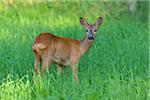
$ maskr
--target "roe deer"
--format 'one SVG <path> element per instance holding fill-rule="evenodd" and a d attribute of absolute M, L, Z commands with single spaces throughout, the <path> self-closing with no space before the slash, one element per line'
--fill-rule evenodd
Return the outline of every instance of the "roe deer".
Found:
<path fill-rule="evenodd" d="M 70 65 L 70 67 L 73 73 L 74 79 L 78 82 L 79 82 L 78 75 L 78 65 L 80 57 L 90 48 L 94 41 L 96 37 L 96 32 L 99 26 L 101 25 L 102 21 L 102 17 L 99 17 L 96 21 L 96 23 L 92 25 L 93 24 L 89 24 L 82 18 L 80 18 L 80 22 L 81 24 L 85 29 L 86 33 L 85 37 L 81 40 L 76 40 L 69 38 L 59 37 L 54 35 L 50 33 L 42 33 L 38 35 L 32 45 L 32 48 L 34 52 L 35 60 L 34 67 L 37 75 L 39 71 L 39 67 L 41 60 L 42 62 L 42 67 L 40 72 L 43 74 L 43 72 L 49 68 L 52 63 L 56 63 L 58 65 L 57 68 L 57 74 L 59 75 L 61 71 L 63 68 L 63 66 Z"/>

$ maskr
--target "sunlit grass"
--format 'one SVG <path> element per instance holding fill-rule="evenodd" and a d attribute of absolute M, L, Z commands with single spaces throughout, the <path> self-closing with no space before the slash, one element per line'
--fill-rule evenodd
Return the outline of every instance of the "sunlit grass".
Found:
<path fill-rule="evenodd" d="M 56 65 L 52 65 L 50 70 L 48 74 L 43 77 L 39 76 L 35 76 L 34 67 L 34 58 L 31 46 L 34 39 L 39 33 L 44 32 L 50 32 L 58 36 L 68 37 L 80 40 L 84 37 L 85 33 L 84 28 L 80 25 L 79 20 L 80 16 L 84 17 L 89 20 L 90 23 L 94 23 L 97 17 L 103 13 L 100 12 L 92 15 L 85 14 L 79 14 L 78 11 L 74 10 L 75 8 L 70 9 L 77 12 L 73 12 L 65 10 L 63 10 L 67 12 L 62 12 L 61 8 L 55 9 L 57 5 L 53 6 L 49 9 L 46 4 L 42 5 L 30 6 L 30 9 L 27 9 L 26 4 L 22 7 L 19 5 L 13 8 L 1 9 L 0 20 L 1 24 L 0 25 L 1 29 L 0 30 L 0 100 L 18 100 L 23 99 L 28 100 L 35 99 L 39 100 L 40 99 L 57 99 L 55 100 L 64 99 L 71 99 L 76 100 L 80 99 L 95 100 L 99 99 L 138 100 L 143 100 L 147 99 L 147 94 L 149 86 L 148 81 L 149 80 L 148 73 L 148 30 L 147 23 L 142 21 L 138 21 L 130 16 L 121 16 L 117 18 L 111 18 L 108 16 L 104 16 L 104 21 L 97 33 L 97 36 L 93 46 L 91 48 L 81 59 L 79 65 L 79 73 L 80 85 L 76 85 L 72 78 L 72 73 L 68 65 L 65 69 L 59 78 L 56 74 Z M 83 8 L 86 9 L 81 7 L 82 11 L 84 11 Z M 93 11 L 88 10 L 92 13 Z M 85 6 L 89 7 L 88 5 Z"/>

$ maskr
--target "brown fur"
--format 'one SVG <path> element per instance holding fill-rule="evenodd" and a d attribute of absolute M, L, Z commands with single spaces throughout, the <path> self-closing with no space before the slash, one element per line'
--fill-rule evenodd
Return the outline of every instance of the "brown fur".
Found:
<path fill-rule="evenodd" d="M 43 72 L 49 68 L 52 63 L 56 63 L 58 66 L 57 71 L 58 75 L 59 75 L 63 67 L 63 66 L 70 65 L 71 68 L 73 72 L 75 80 L 78 81 L 79 81 L 78 76 L 78 65 L 80 58 L 90 47 L 93 43 L 93 41 L 89 41 L 88 39 L 88 35 L 85 36 L 82 41 L 76 40 L 69 38 L 58 37 L 50 33 L 40 33 L 42 34 L 38 35 L 32 45 L 32 49 L 33 49 L 35 57 L 35 62 L 34 64 L 37 75 L 38 74 L 40 62 L 40 58 L 42 61 L 42 67 L 41 72 L 43 75 Z M 83 21 L 85 20 L 80 19 L 81 25 L 82 25 L 86 28 L 90 27 Z M 97 26 L 93 27 L 97 29 L 98 28 L 99 25 L 98 24 L 97 28 L 95 27 Z M 83 22 L 87 25 L 83 25 L 82 23 Z M 96 37 L 96 32 L 94 32 L 94 33 Z M 98 19 L 97 22 L 99 21 Z"/>

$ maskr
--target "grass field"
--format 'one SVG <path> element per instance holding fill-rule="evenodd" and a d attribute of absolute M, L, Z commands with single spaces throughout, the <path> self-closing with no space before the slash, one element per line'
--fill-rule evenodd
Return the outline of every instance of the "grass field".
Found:
<path fill-rule="evenodd" d="M 72 79 L 72 73 L 69 67 L 66 67 L 60 77 L 57 77 L 56 72 L 56 65 L 52 65 L 48 75 L 47 73 L 43 79 L 39 76 L 35 76 L 34 67 L 34 58 L 31 46 L 34 39 L 39 33 L 44 32 L 50 32 L 58 36 L 68 37 L 80 40 L 84 37 L 85 31 L 78 21 L 80 16 L 84 17 L 89 20 L 90 23 L 94 23 L 94 22 L 100 15 L 104 16 L 104 11 L 99 9 L 96 13 L 92 13 L 95 9 L 94 7 L 98 7 L 98 3 L 91 3 L 97 5 L 90 9 L 86 3 L 83 8 L 78 5 L 78 3 L 72 2 L 67 2 L 66 6 L 60 7 L 60 4 L 37 4 L 28 6 L 24 4 L 16 5 L 8 7 L 4 7 L 4 3 L 0 5 L 0 100 L 29 100 L 33 99 L 40 100 L 57 100 L 62 99 L 69 100 L 98 100 L 96 99 L 105 100 L 146 100 L 150 96 L 149 89 L 149 81 L 148 58 L 149 54 L 148 41 L 148 20 L 144 18 L 138 17 L 132 17 L 127 14 L 113 16 L 109 15 L 104 17 L 104 20 L 100 28 L 97 33 L 97 37 L 91 49 L 81 58 L 79 66 L 79 73 L 80 85 L 76 85 Z M 33 78 L 36 81 L 33 84 Z M 86 13 L 86 9 L 88 9 Z"/>

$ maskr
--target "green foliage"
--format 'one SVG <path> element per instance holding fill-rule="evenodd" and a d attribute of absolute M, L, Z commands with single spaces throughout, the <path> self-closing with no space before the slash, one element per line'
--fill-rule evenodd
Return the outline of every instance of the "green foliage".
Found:
<path fill-rule="evenodd" d="M 82 1 L 64 2 L 60 1 L 50 2 L 46 1 L 45 3 L 38 3 L 30 6 L 27 2 L 17 3 L 16 1 L 13 5 L 7 6 L 4 2 L 0 4 L 0 28 L 1 26 L 0 33 L 0 99 L 3 100 L 23 100 L 21 99 L 29 100 L 33 99 L 40 100 L 50 99 L 55 100 L 64 99 L 75 100 L 81 99 L 89 100 L 106 99 L 123 100 L 121 99 L 130 100 L 146 100 L 149 87 L 148 66 L 148 35 L 147 18 L 141 19 L 142 13 L 141 12 L 146 9 L 148 12 L 147 7 L 143 6 L 144 2 L 140 2 L 139 7 L 139 11 L 134 15 L 129 15 L 127 7 L 128 2 L 98 2 Z M 102 25 L 98 31 L 96 41 L 95 39 L 94 44 L 88 52 L 81 58 L 79 66 L 79 73 L 80 85 L 76 85 L 72 78 L 72 73 L 69 67 L 65 68 L 61 76 L 58 77 L 56 74 L 56 66 L 52 65 L 50 70 L 48 74 L 43 77 L 39 76 L 35 76 L 34 67 L 34 58 L 31 46 L 34 39 L 39 33 L 47 31 L 52 33 L 58 36 L 68 37 L 80 40 L 84 37 L 85 31 L 79 22 L 79 17 L 81 16 L 87 19 L 89 23 L 93 23 L 101 15 L 105 17 Z M 123 7 L 120 5 L 126 5 Z"/>

